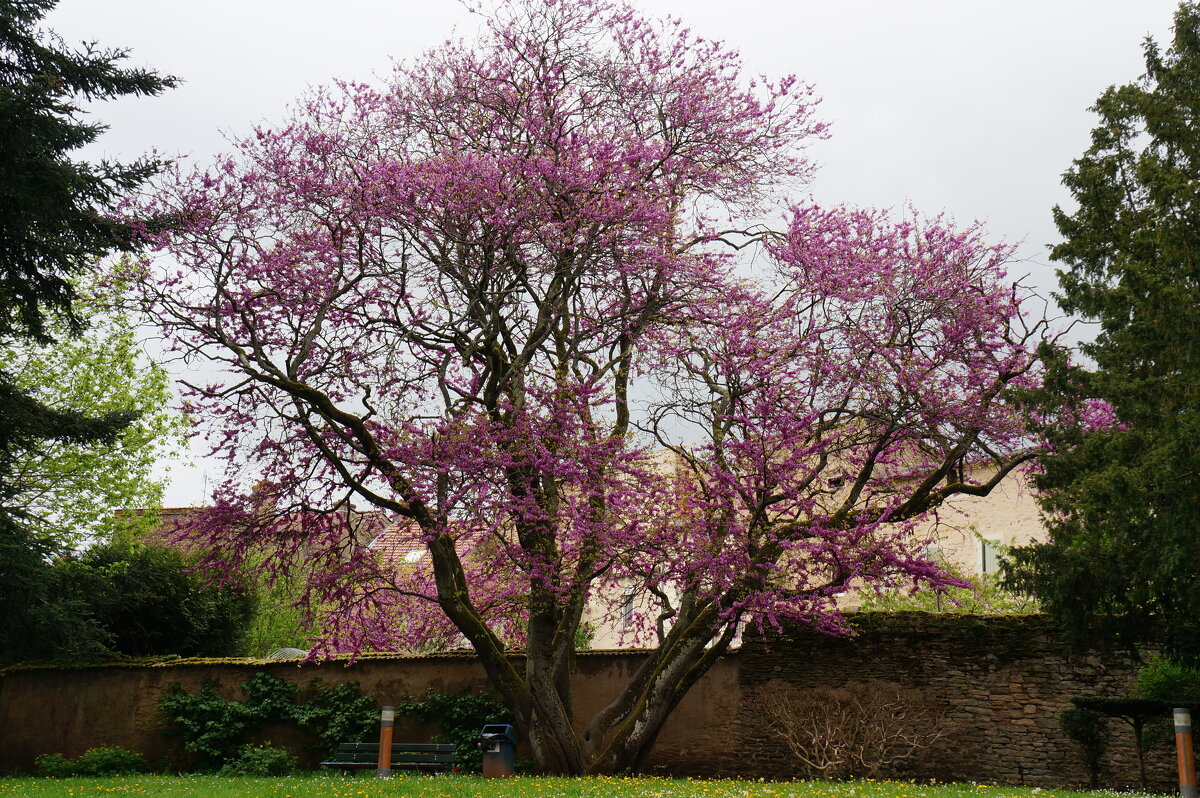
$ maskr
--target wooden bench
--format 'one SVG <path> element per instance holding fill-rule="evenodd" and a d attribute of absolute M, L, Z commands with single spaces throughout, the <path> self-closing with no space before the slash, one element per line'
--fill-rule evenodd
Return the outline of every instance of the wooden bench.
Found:
<path fill-rule="evenodd" d="M 454 766 L 456 747 L 451 743 L 393 743 L 391 747 L 391 768 L 441 769 Z M 324 767 L 340 769 L 373 768 L 378 766 L 379 754 L 379 742 L 362 742 L 360 743 L 340 743 L 336 754 L 328 760 L 320 763 Z"/>

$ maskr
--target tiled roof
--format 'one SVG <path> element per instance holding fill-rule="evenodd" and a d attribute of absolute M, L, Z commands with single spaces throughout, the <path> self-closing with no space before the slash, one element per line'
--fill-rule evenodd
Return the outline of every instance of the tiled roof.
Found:
<path fill-rule="evenodd" d="M 420 563 L 429 559 L 429 553 L 421 532 L 416 523 L 408 519 L 397 519 L 367 543 L 368 549 L 377 552 L 385 562 L 395 565 Z M 452 526 L 451 531 L 461 556 L 469 556 L 470 552 L 489 539 L 489 534 L 484 530 L 468 526 Z"/>
<path fill-rule="evenodd" d="M 414 523 L 408 520 L 401 520 L 390 525 L 372 539 L 368 545 L 369 549 L 378 553 L 383 560 L 391 564 L 416 563 L 426 557 L 428 553 L 425 545 L 417 534 Z"/>

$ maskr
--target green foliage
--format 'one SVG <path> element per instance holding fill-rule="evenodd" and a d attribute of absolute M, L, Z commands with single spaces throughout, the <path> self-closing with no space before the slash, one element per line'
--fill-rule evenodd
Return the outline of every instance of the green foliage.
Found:
<path fill-rule="evenodd" d="M 162 167 L 156 160 L 143 160 L 127 165 L 109 161 L 92 164 L 72 158 L 70 153 L 95 141 L 107 127 L 86 120 L 82 102 L 161 93 L 176 82 L 145 69 L 122 67 L 127 51 L 100 48 L 92 42 L 73 49 L 52 34 L 36 30 L 39 22 L 57 4 L 57 0 L 23 0 L 0 4 L 0 308 L 0 337 L 20 336 L 47 339 L 47 313 L 72 318 L 72 277 L 89 272 L 100 257 L 116 248 L 130 248 L 134 236 L 131 222 L 111 213 L 116 203 Z"/>
<path fill-rule="evenodd" d="M 280 648 L 290 648 L 307 649 L 319 630 L 306 625 L 305 613 L 296 603 L 303 598 L 303 586 L 298 579 L 281 579 L 272 584 L 259 583 L 255 587 L 255 610 L 246 636 L 245 651 L 250 655 L 263 657 Z"/>
<path fill-rule="evenodd" d="M 1153 657 L 1139 671 L 1136 683 L 1136 691 L 1141 697 L 1161 701 L 1173 706 L 1188 706 L 1200 709 L 1200 668 L 1184 666 L 1161 657 Z"/>
<path fill-rule="evenodd" d="M 66 778 L 76 774 L 75 763 L 60 753 L 51 753 L 38 756 L 35 760 L 35 772 L 41 776 L 53 778 Z"/>
<path fill-rule="evenodd" d="M 86 600 L 76 594 L 62 595 L 58 592 L 55 569 L 50 560 L 62 551 L 55 542 L 0 512 L 0 664 L 23 660 L 93 661 L 108 656 L 113 638 L 88 616 Z"/>
<path fill-rule="evenodd" d="M 1140 784 L 1143 789 L 1149 787 L 1144 756 L 1154 742 L 1163 742 L 1170 715 L 1170 705 L 1160 700 L 1141 697 L 1118 697 L 1074 696 L 1072 702 L 1077 711 L 1085 713 L 1090 712 L 1105 717 L 1118 719 L 1132 730 L 1139 768 Z M 1097 777 L 1094 771 L 1093 785 Z M 1081 730 L 1081 736 L 1088 736 Z"/>
<path fill-rule="evenodd" d="M 576 650 L 586 650 L 591 648 L 594 640 L 596 630 L 595 625 L 586 621 L 582 621 L 576 629 L 574 636 L 574 645 Z"/>
<path fill-rule="evenodd" d="M 150 770 L 143 754 L 116 746 L 103 746 L 87 750 L 73 761 L 61 754 L 55 753 L 40 756 L 35 759 L 36 772 L 42 776 L 57 778 L 76 776 L 97 777 L 146 773 Z"/>
<path fill-rule="evenodd" d="M 137 656 L 173 654 L 183 656 L 222 656 L 240 653 L 242 640 L 252 609 L 251 597 L 239 587 L 210 585 L 205 574 L 188 570 L 194 564 L 173 548 L 146 545 L 115 543 L 90 549 L 76 560 L 64 560 L 58 567 L 63 570 L 63 589 L 74 589 L 86 596 L 94 617 L 115 636 L 114 649 L 124 655 Z"/>
<path fill-rule="evenodd" d="M 240 687 L 246 698 L 245 703 L 255 718 L 264 721 L 275 719 L 289 719 L 295 710 L 296 698 L 296 686 L 290 682 L 264 672 L 258 672 Z"/>
<path fill-rule="evenodd" d="M 48 659 L 64 662 L 93 661 L 125 650 L 96 616 L 97 606 L 89 590 L 76 589 L 69 574 L 70 550 L 88 540 L 136 537 L 138 530 L 154 523 L 154 513 L 118 514 L 115 509 L 132 506 L 155 507 L 161 503 L 162 482 L 151 477 L 154 462 L 178 436 L 181 422 L 165 410 L 170 394 L 163 369 L 143 363 L 131 323 L 119 317 L 101 317 L 89 303 L 78 303 L 81 318 L 93 323 L 81 338 L 49 346 L 28 342 L 0 342 L 0 373 L 52 417 L 43 419 L 46 434 L 35 433 L 28 424 L 6 436 L 0 429 L 0 550 L 0 624 L 1 660 Z M 124 418 L 100 439 L 57 434 L 52 430 L 68 415 Z M 60 325 L 51 330 L 64 336 L 68 330 Z"/>
<path fill-rule="evenodd" d="M 167 694 L 159 700 L 159 715 L 167 723 L 169 731 L 182 739 L 184 749 L 195 756 L 195 768 L 202 771 L 216 770 L 236 757 L 238 749 L 245 734 L 261 722 L 248 704 L 223 698 L 217 695 L 211 682 L 206 682 L 196 694 L 187 694 L 176 682 L 169 685 Z"/>
<path fill-rule="evenodd" d="M 143 754 L 116 746 L 103 746 L 90 749 L 81 754 L 76 763 L 79 775 L 96 776 L 117 775 L 148 772 L 149 768 Z"/>
<path fill-rule="evenodd" d="M 329 688 L 323 687 L 319 680 L 312 680 L 304 690 L 307 700 L 294 706 L 291 711 L 291 719 L 318 739 L 318 751 L 333 752 L 341 742 L 362 742 L 378 728 L 380 710 L 373 699 L 363 695 L 357 682 L 345 682 Z"/>
<path fill-rule="evenodd" d="M 29 428 L 8 438 L 12 448 L 0 454 L 0 478 L 5 520 L 0 545 L 8 556 L 0 559 L 0 622 L 12 635 L 0 648 L 4 660 L 49 659 L 65 662 L 94 661 L 118 652 L 131 653 L 124 639 L 114 639 L 90 590 L 79 588 L 72 581 L 69 550 L 89 539 L 130 538 L 155 521 L 155 514 L 121 515 L 114 510 L 131 506 L 154 507 L 161 503 L 162 481 L 151 478 L 154 463 L 179 436 L 181 421 L 165 409 L 170 395 L 164 370 L 142 362 L 132 323 L 121 317 L 101 316 L 90 303 L 77 303 L 80 317 L 93 325 L 79 339 L 67 340 L 65 326 L 50 328 L 65 338 L 51 347 L 27 341 L 0 343 L 0 371 L 31 399 L 54 414 L 122 418 L 121 427 L 100 439 L 80 440 L 77 436 L 29 435 Z"/>
<path fill-rule="evenodd" d="M 218 773 L 223 776 L 254 776 L 263 777 L 286 776 L 295 773 L 298 768 L 298 764 L 295 758 L 285 750 L 264 743 L 257 746 L 248 744 L 240 747 L 235 758 L 223 766 Z"/>
<path fill-rule="evenodd" d="M 123 219 L 114 210 L 121 199 L 161 167 L 157 161 L 87 163 L 72 157 L 72 152 L 94 141 L 106 128 L 87 120 L 82 102 L 161 93 L 175 82 L 145 69 L 121 66 L 128 53 L 87 44 L 75 49 L 36 27 L 57 0 L 23 0 L 0 3 L 0 547 L 0 660 L 28 658 L 89 659 L 107 650 L 104 630 L 80 617 L 77 597 L 61 598 L 50 586 L 49 562 L 88 534 L 111 534 L 111 508 L 126 505 L 124 498 L 156 500 L 160 487 L 148 476 L 154 451 L 146 444 L 170 425 L 161 409 L 167 386 L 160 370 L 142 367 L 133 340 L 133 326 L 118 319 L 99 319 L 93 304 L 76 302 L 79 283 L 88 284 L 99 258 L 116 249 L 131 250 L 135 225 L 162 221 Z M 52 343 L 81 335 L 91 322 L 96 328 L 77 343 Z"/>
<path fill-rule="evenodd" d="M 131 539 L 156 525 L 155 513 L 114 513 L 114 509 L 155 508 L 161 506 L 164 478 L 155 476 L 153 467 L 179 447 L 186 426 L 182 416 L 168 410 L 171 394 L 166 370 L 146 360 L 136 336 L 136 325 L 123 314 L 100 310 L 112 297 L 92 295 L 75 303 L 76 314 L 89 325 L 78 337 L 69 338 L 63 324 L 50 327 L 58 339 L 53 345 L 21 340 L 0 345 L 0 369 L 29 397 L 54 411 L 100 417 L 116 414 L 130 421 L 107 442 L 91 441 L 87 445 L 51 438 L 14 452 L 7 475 L 8 507 L 19 508 L 24 522 L 66 547 L 77 548 L 89 540 Z"/>
<path fill-rule="evenodd" d="M 207 682 L 195 694 L 189 694 L 173 683 L 159 702 L 159 715 L 169 732 L 181 738 L 184 749 L 195 756 L 195 768 L 202 771 L 219 770 L 242 759 L 244 740 L 266 723 L 295 723 L 318 739 L 317 750 L 321 753 L 333 752 L 340 742 L 363 740 L 378 725 L 378 709 L 373 699 L 362 695 L 358 682 L 347 682 L 328 688 L 318 679 L 311 680 L 299 694 L 294 685 L 274 675 L 259 671 L 241 687 L 247 701 L 237 701 L 216 695 L 212 682 Z M 262 758 L 269 759 L 269 754 L 261 753 Z"/>
<path fill-rule="evenodd" d="M 80 555 L 62 556 L 44 567 L 37 567 L 48 599 L 43 605 L 23 608 L 35 618 L 66 612 L 43 626 L 44 636 L 18 642 L 15 648 L 7 651 L 11 656 L 65 662 L 96 661 L 122 655 L 139 657 L 157 655 L 226 655 L 239 653 L 252 608 L 252 598 L 240 587 L 211 585 L 203 574 L 189 570 L 193 564 L 175 549 L 128 543 L 111 543 L 93 548 Z M 72 643 L 71 635 L 79 635 L 80 641 Z"/>
<path fill-rule="evenodd" d="M 1104 716 L 1099 712 L 1075 706 L 1062 711 L 1059 716 L 1059 724 L 1064 734 L 1081 746 L 1085 762 L 1088 768 L 1093 790 L 1099 786 L 1100 762 L 1106 748 L 1108 735 L 1105 727 Z"/>
<path fill-rule="evenodd" d="M 397 714 L 413 717 L 425 723 L 437 723 L 443 729 L 445 741 L 456 744 L 456 764 L 463 770 L 478 771 L 482 766 L 482 755 L 476 745 L 483 725 L 490 724 L 514 723 L 511 711 L 504 703 L 486 695 L 467 693 L 439 693 L 431 691 L 422 699 L 406 699 L 395 707 Z"/>
<path fill-rule="evenodd" d="M 965 574 L 958 568 L 948 563 L 941 563 L 945 570 L 968 583 L 970 587 L 952 587 L 942 591 L 924 589 L 910 592 L 892 590 L 883 592 L 864 591 L 860 610 L 866 612 L 921 612 L 946 614 L 997 615 L 1018 615 L 1038 612 L 1037 600 L 1027 595 L 1006 589 L 997 574 Z"/>
<path fill-rule="evenodd" d="M 1034 410 L 1050 419 L 1045 431 L 1053 452 L 1042 459 L 1044 472 L 1036 481 L 1052 540 L 1014 552 L 1009 568 L 1012 587 L 1032 591 L 1077 643 L 1109 638 L 1132 648 L 1161 634 L 1171 658 L 1195 661 L 1200 657 L 1200 538 L 1200 395 L 1200 348 L 1196 344 L 1200 318 L 1200 157 L 1194 123 L 1200 104 L 1200 7 L 1188 1 L 1176 13 L 1173 43 L 1164 54 L 1152 40 L 1145 44 L 1146 75 L 1142 80 L 1105 90 L 1093 108 L 1099 118 L 1090 146 L 1063 178 L 1078 207 L 1073 213 L 1055 208 L 1055 221 L 1064 239 L 1050 256 L 1061 263 L 1059 303 L 1068 312 L 1098 323 L 1098 336 L 1080 347 L 1091 365 L 1071 366 L 1064 350 L 1045 347 L 1046 389 Z M 1102 402 L 1112 408 L 1119 423 L 1108 427 L 1087 423 Z"/>
<path fill-rule="evenodd" d="M 95 547 L 79 555 L 63 555 L 52 541 L 38 537 L 27 527 L 0 518 L 0 599 L 0 657 L 0 662 L 27 661 L 52 661 L 62 663 L 94 662 L 121 656 L 179 655 L 180 656 L 240 654 L 252 607 L 252 596 L 237 586 L 211 586 L 204 575 L 190 570 L 194 563 L 174 549 L 137 544 L 113 543 Z"/>

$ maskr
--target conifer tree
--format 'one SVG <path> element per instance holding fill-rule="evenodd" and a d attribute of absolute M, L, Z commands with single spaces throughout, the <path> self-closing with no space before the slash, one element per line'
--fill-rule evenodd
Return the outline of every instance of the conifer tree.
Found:
<path fill-rule="evenodd" d="M 74 278 L 86 277 L 105 253 L 132 248 L 136 230 L 147 221 L 120 217 L 115 210 L 122 198 L 162 166 L 151 158 L 124 164 L 103 160 L 95 163 L 74 159 L 71 154 L 100 137 L 105 125 L 85 119 L 79 102 L 111 99 L 129 95 L 157 95 L 175 83 L 173 78 L 122 65 L 128 52 L 86 44 L 73 49 L 52 33 L 38 30 L 38 24 L 58 0 L 0 0 L 0 349 L 18 345 L 50 345 L 56 326 L 78 335 L 85 325 L 75 310 Z M 56 634 L 49 626 L 69 623 L 78 615 L 48 588 L 49 559 L 62 551 L 62 542 L 31 527 L 20 500 L 28 484 L 18 477 L 19 466 L 50 443 L 112 446 L 137 415 L 129 410 L 110 410 L 94 415 L 75 408 L 47 406 L 0 365 L 0 628 L 0 648 L 11 655 L 32 629 Z"/>
<path fill-rule="evenodd" d="M 5 0 L 0 3 L 0 301 L 5 311 L 0 317 L 0 336 L 25 335 L 45 337 L 47 312 L 71 316 L 72 287 L 69 278 L 91 271 L 98 258 L 111 251 L 130 246 L 132 225 L 108 212 L 113 205 L 162 166 L 151 158 L 124 164 L 103 160 L 95 164 L 73 159 L 70 154 L 97 139 L 107 127 L 84 118 L 78 103 L 134 95 L 157 95 L 176 82 L 145 69 L 121 66 L 129 53 L 88 44 L 79 50 L 68 48 L 55 34 L 38 32 L 35 24 L 57 4 L 57 0 Z"/>
<path fill-rule="evenodd" d="M 71 153 L 99 138 L 106 126 L 84 119 L 78 102 L 118 98 L 127 95 L 157 95 L 176 82 L 146 69 L 122 66 L 129 53 L 88 44 L 73 50 L 54 34 L 37 30 L 37 23 L 57 4 L 57 0 L 0 0 L 0 310 L 0 343 L 22 338 L 48 344 L 53 319 L 60 319 L 72 333 L 83 327 L 72 306 L 75 295 L 71 279 L 88 273 L 105 253 L 131 247 L 138 222 L 114 214 L 115 204 L 162 166 L 151 158 L 125 164 L 103 160 L 96 164 L 74 159 Z M 33 398 L 0 370 L 0 503 L 5 499 L 7 478 L 13 458 L 38 440 L 111 441 L 132 419 L 130 414 L 118 412 L 95 416 L 52 410 Z"/>
<path fill-rule="evenodd" d="M 1200 652 L 1200 534 L 1200 234 L 1200 5 L 1185 2 L 1176 13 L 1173 44 L 1164 52 L 1150 39 L 1144 44 L 1146 75 L 1139 81 L 1105 90 L 1093 108 L 1099 118 L 1090 147 L 1063 177 L 1079 208 L 1072 212 L 1056 207 L 1053 216 L 1065 240 L 1053 249 L 1052 258 L 1062 264 L 1059 301 L 1065 310 L 1100 326 L 1095 339 L 1082 345 L 1083 364 L 1070 365 L 1062 351 L 1050 352 L 1049 403 L 1064 411 L 1048 432 L 1053 449 L 1037 482 L 1051 533 L 1050 542 L 1016 552 L 1009 580 L 1037 593 L 1043 605 L 1079 640 L 1098 633 L 1133 646 L 1161 633 L 1173 655 L 1194 660 Z M 1116 413 L 1108 423 L 1094 424 L 1096 410 Z"/>

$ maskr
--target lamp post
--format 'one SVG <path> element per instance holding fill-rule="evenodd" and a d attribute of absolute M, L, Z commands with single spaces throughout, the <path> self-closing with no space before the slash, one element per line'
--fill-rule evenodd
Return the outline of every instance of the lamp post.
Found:
<path fill-rule="evenodd" d="M 393 706 L 383 706 L 381 710 L 381 719 L 380 736 L 378 760 L 377 777 L 382 778 L 390 778 L 391 772 L 391 750 L 392 746 L 395 711 Z"/>
<path fill-rule="evenodd" d="M 1180 798 L 1197 798 L 1197 787 L 1194 762 L 1192 724 L 1190 709 L 1183 707 L 1176 707 L 1173 711 L 1177 751 L 1180 791 Z"/>

